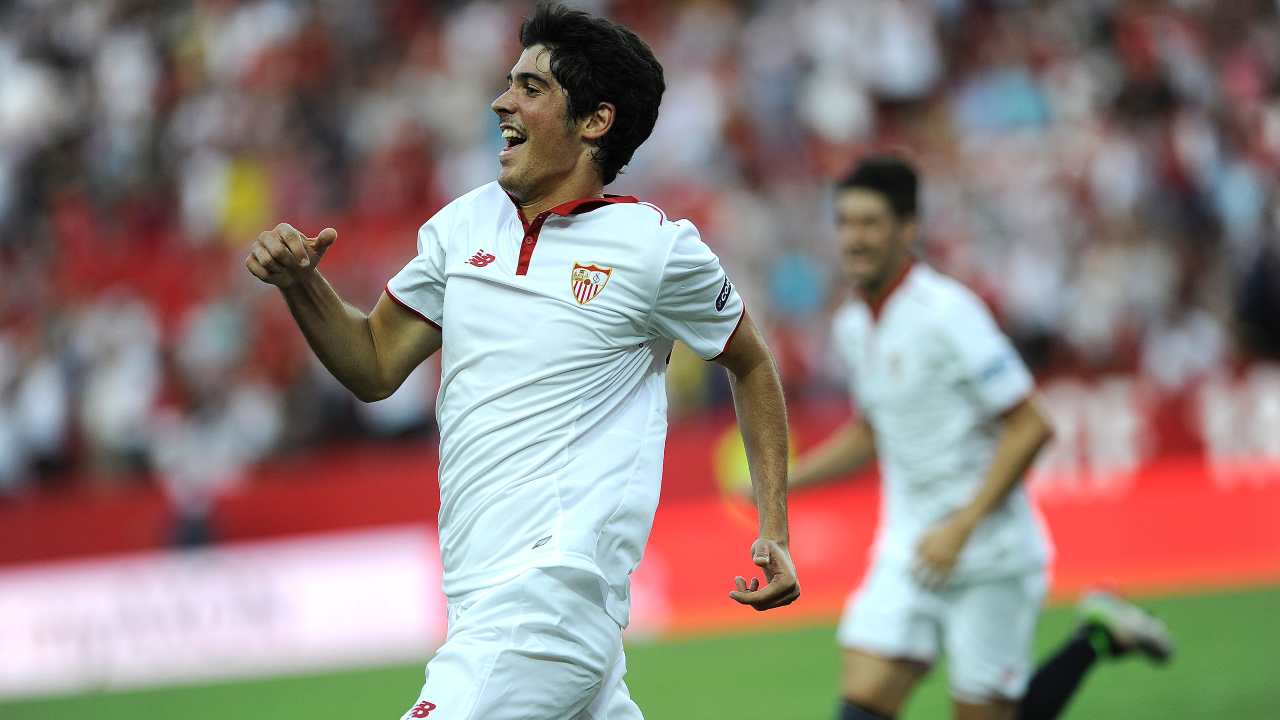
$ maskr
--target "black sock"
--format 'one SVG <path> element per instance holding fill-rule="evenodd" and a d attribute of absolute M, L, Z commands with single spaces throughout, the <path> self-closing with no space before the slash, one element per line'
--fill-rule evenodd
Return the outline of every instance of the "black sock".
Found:
<path fill-rule="evenodd" d="M 893 716 L 884 715 L 869 709 L 848 699 L 842 699 L 837 720 L 894 720 Z"/>
<path fill-rule="evenodd" d="M 1051 720 L 1059 715 L 1077 690 L 1084 677 L 1099 657 L 1108 656 L 1114 653 L 1114 644 L 1109 633 L 1101 625 L 1085 624 L 1051 657 L 1041 664 L 1031 679 L 1019 709 L 1018 720 Z"/>

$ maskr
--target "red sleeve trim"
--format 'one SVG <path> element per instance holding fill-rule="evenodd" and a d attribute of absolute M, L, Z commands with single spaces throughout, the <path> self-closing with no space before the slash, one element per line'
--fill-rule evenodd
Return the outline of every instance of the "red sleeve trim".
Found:
<path fill-rule="evenodd" d="M 724 354 L 733 340 L 740 328 L 747 314 L 746 308 L 744 303 L 739 319 L 734 329 L 724 344 L 721 351 L 716 355 L 709 359 L 709 361 L 714 361 Z"/>
<path fill-rule="evenodd" d="M 388 283 L 383 290 L 394 302 L 415 315 L 425 322 L 431 325 L 439 331 L 443 331 L 441 325 L 432 320 L 416 309 L 412 307 L 397 297 L 391 290 Z"/>

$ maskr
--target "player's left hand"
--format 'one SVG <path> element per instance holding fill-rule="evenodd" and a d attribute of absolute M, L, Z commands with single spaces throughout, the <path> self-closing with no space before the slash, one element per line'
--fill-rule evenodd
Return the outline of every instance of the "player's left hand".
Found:
<path fill-rule="evenodd" d="M 762 611 L 787 605 L 795 601 L 801 593 L 794 565 L 786 546 L 769 538 L 758 538 L 752 545 L 753 563 L 764 570 L 766 584 L 762 588 L 758 578 L 752 578 L 749 583 L 743 576 L 737 576 L 735 580 L 736 590 L 728 593 L 732 599 L 742 604 L 750 605 L 758 611 Z"/>
<path fill-rule="evenodd" d="M 916 581 L 926 588 L 939 589 L 946 584 L 972 531 L 973 527 L 963 516 L 955 515 L 941 522 L 925 533 L 917 546 L 917 557 L 913 572 Z"/>

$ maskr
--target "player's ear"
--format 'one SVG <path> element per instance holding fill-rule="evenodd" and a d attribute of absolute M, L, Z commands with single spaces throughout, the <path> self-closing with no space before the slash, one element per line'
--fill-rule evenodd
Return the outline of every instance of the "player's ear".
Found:
<path fill-rule="evenodd" d="M 611 128 L 615 118 L 616 108 L 612 103 L 601 102 L 594 111 L 587 115 L 581 122 L 581 132 L 584 140 L 594 143 L 604 136 Z"/>

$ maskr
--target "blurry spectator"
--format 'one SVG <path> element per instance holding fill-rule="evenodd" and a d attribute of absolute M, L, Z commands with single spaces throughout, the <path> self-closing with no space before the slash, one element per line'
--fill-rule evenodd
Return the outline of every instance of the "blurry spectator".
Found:
<path fill-rule="evenodd" d="M 1147 328 L 1142 345 L 1141 370 L 1166 391 L 1179 391 L 1189 387 L 1192 383 L 1223 371 L 1227 360 L 1227 333 L 1218 320 L 1201 306 L 1196 295 L 1194 282 L 1203 268 L 1194 268 L 1186 272 L 1175 300 L 1156 317 Z"/>
<path fill-rule="evenodd" d="M 31 466 L 44 474 L 59 467 L 69 447 L 69 425 L 68 410 L 70 402 L 67 372 L 59 358 L 49 353 L 47 348 L 37 345 L 31 352 L 14 393 L 12 411 L 16 433 L 24 447 Z"/>
<path fill-rule="evenodd" d="M 1245 273 L 1240 290 L 1238 308 L 1247 346 L 1251 351 L 1273 359 L 1280 359 L 1280 206 L 1277 206 L 1269 241 L 1261 250 L 1257 258 Z"/>
<path fill-rule="evenodd" d="M 163 487 L 171 499 L 177 518 L 173 538 L 180 545 L 199 545 L 216 538 L 216 529 L 209 527 L 209 515 L 217 499 L 240 483 L 249 464 L 260 460 L 274 447 L 280 433 L 282 417 L 278 394 L 273 388 L 245 381 L 200 397 L 182 411 L 160 412 L 154 421 L 151 457 Z"/>
<path fill-rule="evenodd" d="M 83 373 L 79 417 L 88 447 L 90 464 L 97 470 L 109 476 L 144 469 L 149 448 L 148 423 L 161 387 L 162 375 L 159 351 L 159 330 L 150 306 L 130 295 L 107 295 L 98 303 L 86 309 L 79 319 L 74 334 L 74 353 Z"/>

